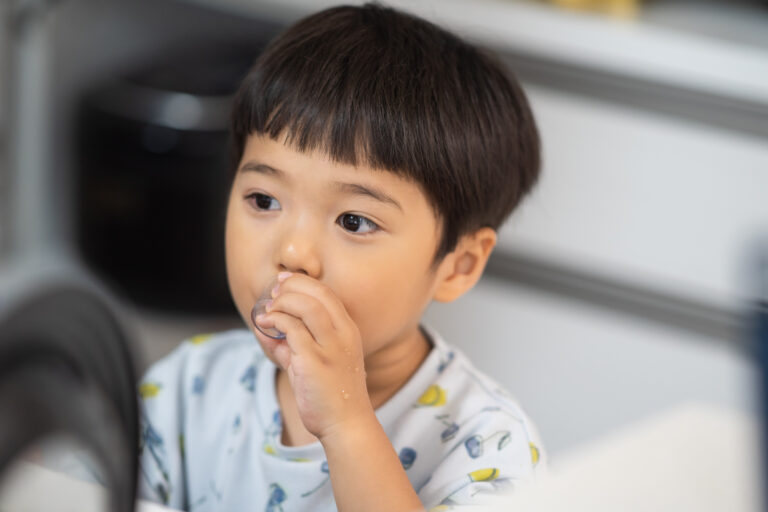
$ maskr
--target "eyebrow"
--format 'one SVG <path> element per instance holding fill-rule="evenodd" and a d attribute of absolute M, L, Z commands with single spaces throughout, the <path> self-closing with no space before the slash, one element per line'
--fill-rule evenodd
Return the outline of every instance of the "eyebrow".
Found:
<path fill-rule="evenodd" d="M 356 183 L 336 182 L 334 184 L 337 190 L 347 194 L 367 196 L 383 203 L 387 203 L 392 205 L 403 211 L 403 209 L 399 202 L 379 189 L 369 186 Z M 243 172 L 255 172 L 273 176 L 279 179 L 287 180 L 287 173 L 281 170 L 262 163 L 254 162 L 248 162 L 239 169 Z"/>
<path fill-rule="evenodd" d="M 256 162 L 246 162 L 240 169 L 241 172 L 247 172 L 247 171 L 260 173 L 274 176 L 278 178 L 285 179 L 287 175 L 282 170 L 272 167 L 268 165 Z"/>
<path fill-rule="evenodd" d="M 402 213 L 403 209 L 399 202 L 382 191 L 375 188 L 354 183 L 335 182 L 335 185 L 339 191 L 349 194 L 367 196 L 381 202 L 390 204 L 398 208 Z"/>

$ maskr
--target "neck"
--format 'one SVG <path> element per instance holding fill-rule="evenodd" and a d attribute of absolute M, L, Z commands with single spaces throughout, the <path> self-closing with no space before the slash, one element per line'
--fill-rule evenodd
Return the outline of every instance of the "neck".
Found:
<path fill-rule="evenodd" d="M 371 403 L 374 409 L 380 407 L 402 387 L 418 368 L 427 356 L 431 348 L 430 343 L 420 329 L 417 327 L 398 340 L 375 352 L 368 354 L 365 358 L 365 364 L 367 388 Z"/>

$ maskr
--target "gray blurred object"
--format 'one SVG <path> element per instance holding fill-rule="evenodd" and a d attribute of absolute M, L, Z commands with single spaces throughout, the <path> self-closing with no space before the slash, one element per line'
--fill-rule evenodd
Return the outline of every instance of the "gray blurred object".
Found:
<path fill-rule="evenodd" d="M 7 100 L 6 125 L 6 168 L 3 173 L 9 178 L 5 188 L 2 214 L 6 220 L 2 254 L 13 260 L 57 246 L 57 232 L 52 207 L 55 203 L 54 190 L 44 185 L 52 178 L 54 170 L 50 164 L 50 137 L 47 113 L 50 109 L 50 95 L 48 74 L 50 54 L 48 25 L 50 11 L 60 0 L 11 0 L 5 7 L 7 19 L 5 25 L 8 31 L 5 43 L 9 45 L 6 68 L 10 79 L 5 83 Z"/>
<path fill-rule="evenodd" d="M 0 419 L 0 475 L 29 448 L 53 436 L 64 435 L 72 437 L 91 453 L 106 477 L 105 482 L 111 493 L 111 511 L 126 512 L 134 509 L 138 470 L 138 404 L 135 391 L 135 368 L 126 334 L 111 309 L 108 298 L 94 288 L 62 282 L 57 284 L 45 283 L 14 290 L 13 296 L 0 297 Z"/>
<path fill-rule="evenodd" d="M 135 392 L 135 369 L 125 330 L 114 313 L 113 300 L 100 284 L 74 266 L 56 222 L 56 188 L 48 186 L 56 175 L 57 166 L 52 165 L 49 118 L 51 103 L 49 72 L 51 67 L 50 28 L 52 9 L 59 0 L 12 0 L 0 6 L 3 79 L 2 129 L 0 198 L 0 360 L 0 475 L 32 445 L 57 435 L 71 436 L 89 450 L 103 469 L 112 496 L 111 511 L 133 511 L 138 467 L 138 405 Z"/>
<path fill-rule="evenodd" d="M 0 260 L 6 251 L 7 221 L 9 213 L 7 200 L 9 171 L 7 159 L 8 149 L 8 127 L 7 114 L 9 99 L 7 79 L 10 69 L 8 56 L 10 49 L 10 37 L 9 3 L 0 2 L 0 78 L 0 99 Z"/>

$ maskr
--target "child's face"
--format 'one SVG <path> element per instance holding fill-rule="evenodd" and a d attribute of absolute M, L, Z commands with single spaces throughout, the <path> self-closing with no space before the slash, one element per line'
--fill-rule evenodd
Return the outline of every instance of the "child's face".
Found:
<path fill-rule="evenodd" d="M 389 172 L 335 163 L 322 153 L 300 153 L 281 143 L 253 134 L 248 140 L 230 193 L 226 225 L 226 257 L 229 286 L 239 313 L 250 327 L 250 310 L 271 279 L 280 271 L 302 272 L 322 282 L 336 294 L 359 329 L 365 356 L 415 334 L 422 314 L 434 294 L 439 270 L 434 270 L 431 265 L 440 235 L 439 223 L 419 186 Z"/>

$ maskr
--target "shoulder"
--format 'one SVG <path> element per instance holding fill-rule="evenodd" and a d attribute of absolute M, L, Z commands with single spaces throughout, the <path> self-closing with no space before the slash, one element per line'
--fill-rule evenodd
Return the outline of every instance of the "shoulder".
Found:
<path fill-rule="evenodd" d="M 492 418 L 496 421 L 519 425 L 533 441 L 538 435 L 536 427 L 516 397 L 494 379 L 478 369 L 468 357 L 459 349 L 449 344 L 434 330 L 430 330 L 436 349 L 441 353 L 440 362 L 434 383 L 419 400 L 425 404 L 433 401 L 444 402 L 444 411 L 453 415 L 465 417 L 477 417 L 479 422 L 484 418 Z"/>
<path fill-rule="evenodd" d="M 141 433 L 139 450 L 143 477 L 140 482 L 140 495 L 146 498 L 180 508 L 186 501 L 185 460 L 187 456 L 196 456 L 201 439 L 212 445 L 205 436 L 218 434 L 222 423 L 231 422 L 229 411 L 252 399 L 258 367 L 266 360 L 254 335 L 244 328 L 217 333 L 197 335 L 183 341 L 171 353 L 152 364 L 140 380 L 138 389 L 140 408 Z"/>
<path fill-rule="evenodd" d="M 517 443 L 521 457 L 520 464 L 520 472 L 525 473 L 537 466 L 544 454 L 541 439 L 534 422 L 515 396 L 495 380 L 475 367 L 473 363 L 459 350 L 454 348 L 452 361 L 437 381 L 438 385 L 445 386 L 446 392 L 455 396 L 446 398 L 449 413 L 458 418 L 462 418 L 473 431 L 481 432 L 485 436 L 494 435 L 499 436 L 497 446 L 502 447 L 506 443 Z M 464 444 L 468 455 L 472 458 L 477 451 L 471 437 Z"/>
<path fill-rule="evenodd" d="M 151 365 L 141 378 L 138 389 L 144 414 L 154 418 L 177 416 L 180 422 L 184 422 L 190 407 L 214 411 L 230 401 L 222 401 L 221 397 L 237 398 L 231 393 L 238 388 L 253 393 L 258 367 L 267 360 L 253 334 L 245 329 L 235 329 L 218 333 L 196 335 L 183 341 L 169 354 Z"/>
<path fill-rule="evenodd" d="M 440 356 L 435 378 L 423 392 L 413 413 L 421 416 L 420 423 L 430 432 L 431 439 L 421 438 L 421 445 L 425 447 L 431 445 L 438 454 L 430 471 L 430 477 L 418 492 L 425 503 L 462 504 L 480 503 L 481 496 L 531 478 L 544 461 L 543 447 L 536 427 L 517 399 L 495 380 L 477 369 L 460 350 L 448 344 L 434 331 L 429 331 Z"/>
<path fill-rule="evenodd" d="M 234 329 L 217 333 L 209 333 L 196 335 L 184 340 L 170 353 L 152 364 L 145 372 L 140 381 L 142 398 L 147 398 L 154 394 L 151 383 L 175 381 L 191 371 L 208 374 L 229 370 L 232 365 L 238 365 L 251 357 L 263 355 L 259 345 L 253 334 L 245 329 Z"/>

